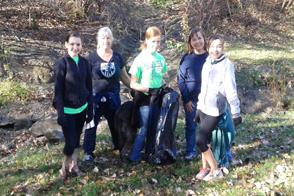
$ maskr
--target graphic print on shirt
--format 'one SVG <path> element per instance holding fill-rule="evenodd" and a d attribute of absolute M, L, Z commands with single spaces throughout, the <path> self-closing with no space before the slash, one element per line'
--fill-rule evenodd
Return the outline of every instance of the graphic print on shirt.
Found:
<path fill-rule="evenodd" d="M 163 70 L 163 63 L 165 62 L 158 61 L 154 61 L 156 62 L 152 62 L 149 64 L 145 64 L 144 67 L 145 73 L 150 73 L 145 75 L 149 75 L 149 79 L 151 80 L 155 80 L 160 79 L 162 78 Z"/>
<path fill-rule="evenodd" d="M 105 77 L 109 78 L 114 75 L 114 74 L 116 70 L 114 62 L 110 62 L 108 63 L 101 63 L 101 72 Z"/>

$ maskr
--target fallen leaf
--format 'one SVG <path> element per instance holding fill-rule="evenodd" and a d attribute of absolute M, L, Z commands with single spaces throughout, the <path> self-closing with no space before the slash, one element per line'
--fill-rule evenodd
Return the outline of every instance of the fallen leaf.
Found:
<path fill-rule="evenodd" d="M 83 179 L 84 180 L 80 180 L 80 183 L 84 185 L 87 184 L 87 181 Z"/>
<path fill-rule="evenodd" d="M 93 173 L 98 173 L 99 171 L 98 167 L 96 165 L 94 169 L 93 168 Z"/>
<path fill-rule="evenodd" d="M 176 181 L 178 184 L 181 183 L 182 180 L 180 175 L 177 181 Z"/>

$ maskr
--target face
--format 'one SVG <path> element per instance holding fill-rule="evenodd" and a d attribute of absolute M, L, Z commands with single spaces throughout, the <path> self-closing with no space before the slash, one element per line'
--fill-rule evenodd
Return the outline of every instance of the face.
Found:
<path fill-rule="evenodd" d="M 222 41 L 219 39 L 215 40 L 211 43 L 211 44 L 209 48 L 209 56 L 214 60 L 220 57 L 223 53 L 224 49 Z"/>
<path fill-rule="evenodd" d="M 195 33 L 191 39 L 191 43 L 190 43 L 193 48 L 194 49 L 196 54 L 199 53 L 201 53 L 205 51 L 204 49 L 204 45 L 205 41 L 204 38 L 200 32 L 197 32 L 196 35 Z"/>
<path fill-rule="evenodd" d="M 65 45 L 68 50 L 68 54 L 72 57 L 78 57 L 78 54 L 81 52 L 82 48 L 81 38 L 77 37 L 70 37 L 68 42 L 65 42 Z"/>
<path fill-rule="evenodd" d="M 99 50 L 100 49 L 104 49 L 104 50 L 112 48 L 111 47 L 112 41 L 111 37 L 107 34 L 104 34 L 98 37 Z"/>
<path fill-rule="evenodd" d="M 153 37 L 149 38 L 151 39 L 147 39 L 145 40 L 147 44 L 147 46 L 146 50 L 147 50 L 152 54 L 154 54 L 159 49 L 161 40 L 161 36 L 157 36 Z"/>

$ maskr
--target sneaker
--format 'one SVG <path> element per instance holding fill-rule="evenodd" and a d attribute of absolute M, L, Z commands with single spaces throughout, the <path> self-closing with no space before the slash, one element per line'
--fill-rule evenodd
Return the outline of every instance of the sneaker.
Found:
<path fill-rule="evenodd" d="M 91 163 L 93 159 L 93 157 L 91 155 L 87 154 L 85 154 L 83 160 L 83 161 L 87 163 Z"/>
<path fill-rule="evenodd" d="M 208 180 L 218 179 L 223 177 L 223 174 L 220 168 L 216 168 L 218 169 L 211 170 L 210 173 L 203 178 L 204 181 L 210 181 Z"/>
<path fill-rule="evenodd" d="M 205 168 L 201 168 L 198 170 L 200 170 L 198 174 L 196 176 L 197 179 L 202 180 L 203 180 L 204 177 L 208 175 L 210 171 L 208 170 L 210 169 Z"/>
<path fill-rule="evenodd" d="M 190 160 L 196 158 L 196 154 L 190 152 L 186 154 L 185 159 Z"/>

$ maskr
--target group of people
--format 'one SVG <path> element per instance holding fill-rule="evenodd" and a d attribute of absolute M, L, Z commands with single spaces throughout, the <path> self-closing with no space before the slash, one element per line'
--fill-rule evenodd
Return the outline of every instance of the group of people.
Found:
<path fill-rule="evenodd" d="M 140 93 L 140 104 L 138 110 L 139 129 L 129 156 L 130 160 L 135 162 L 142 160 L 141 149 L 142 151 L 146 138 L 146 160 L 150 154 L 155 137 L 156 129 L 154 125 L 156 120 L 155 114 L 160 110 L 158 103 L 150 104 L 150 97 L 160 95 L 164 84 L 163 75 L 167 70 L 166 62 L 163 56 L 158 53 L 161 41 L 161 31 L 153 25 L 146 30 L 144 43 L 140 46 L 141 52 L 135 59 L 129 71 L 130 78 L 126 71 L 126 64 L 122 56 L 111 48 L 113 39 L 112 31 L 107 27 L 101 28 L 97 34 L 97 49 L 86 58 L 80 55 L 82 48 L 82 41 L 78 32 L 70 32 L 67 36 L 65 42 L 67 53 L 56 61 L 54 68 L 55 86 L 55 95 L 53 103 L 58 115 L 57 122 L 61 126 L 65 139 L 65 145 L 63 150 L 62 165 L 58 175 L 58 180 L 65 180 L 68 172 L 74 172 L 79 176 L 86 175 L 79 170 L 77 163 L 80 144 L 80 137 L 85 123 L 95 122 L 93 126 L 85 131 L 83 146 L 84 154 L 83 161 L 89 163 L 93 161 L 96 141 L 96 129 L 102 114 L 106 118 L 111 133 L 114 150 L 118 150 L 118 137 L 114 127 L 114 115 L 121 103 L 119 94 L 120 90 L 120 80 L 128 87 Z M 196 145 L 202 154 L 202 167 L 196 177 L 202 180 L 216 179 L 223 176 L 222 172 L 218 167 L 210 147 L 212 132 L 220 121 L 229 103 L 235 127 L 242 122 L 237 93 L 233 64 L 224 56 L 224 38 L 219 35 L 212 35 L 207 42 L 204 32 L 200 29 L 192 29 L 187 42 L 186 53 L 181 60 L 178 75 L 178 84 L 182 97 L 185 113 L 186 159 L 192 159 L 196 157 Z M 200 131 L 196 138 L 197 123 L 200 124 Z"/>

